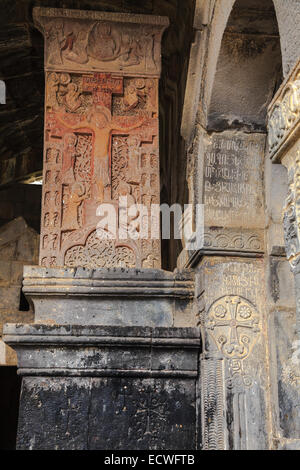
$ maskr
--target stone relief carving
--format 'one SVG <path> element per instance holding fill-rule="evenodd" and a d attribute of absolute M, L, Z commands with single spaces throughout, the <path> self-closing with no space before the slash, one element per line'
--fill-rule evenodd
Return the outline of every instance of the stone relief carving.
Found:
<path fill-rule="evenodd" d="M 204 359 L 202 367 L 202 382 L 203 404 L 204 421 L 205 425 L 203 431 L 203 450 L 224 450 L 225 441 L 224 430 L 224 393 L 222 360 Z"/>
<path fill-rule="evenodd" d="M 262 251 L 264 242 L 263 238 L 263 234 L 253 233 L 240 233 L 236 232 L 230 233 L 223 233 L 204 232 L 204 248 L 215 248 L 227 250 L 237 250 Z"/>
<path fill-rule="evenodd" d="M 133 68 L 140 63 L 145 70 L 160 64 L 160 58 L 153 44 L 153 27 L 162 30 L 160 25 L 126 23 L 103 21 L 82 21 L 51 17 L 42 19 L 46 40 L 46 54 L 51 70 L 46 73 L 46 95 L 44 181 L 40 259 L 44 266 L 61 266 L 108 267 L 112 266 L 161 268 L 160 240 L 150 240 L 150 228 L 145 240 L 114 240 L 107 240 L 107 233 L 102 231 L 103 237 L 97 238 L 96 229 L 100 219 L 97 215 L 97 209 L 101 203 L 111 203 L 118 215 L 122 209 L 119 205 L 119 196 L 126 196 L 128 206 L 135 204 L 145 204 L 150 211 L 150 205 L 160 201 L 158 126 L 158 78 L 141 77 Z M 141 230 L 145 220 L 140 221 L 138 211 L 135 216 L 129 217 L 127 231 Z M 110 62 L 122 63 L 122 67 L 132 68 L 132 75 L 110 73 Z M 91 60 L 101 62 L 108 72 L 95 72 Z M 123 219 L 118 216 L 117 223 L 119 229 Z M 81 64 L 86 64 L 84 72 L 80 71 Z M 80 70 L 75 72 L 72 63 Z"/>
<path fill-rule="evenodd" d="M 297 127 L 299 123 L 300 111 L 300 64 L 298 63 L 290 76 L 288 81 L 275 98 L 269 109 L 268 117 L 269 151 L 271 158 L 276 159 L 281 147 L 283 146 L 287 138 L 290 138 Z"/>
<path fill-rule="evenodd" d="M 53 72 L 48 74 L 47 79 L 47 83 L 46 106 L 56 111 L 61 108 L 70 113 L 86 113 L 90 105 L 92 104 L 91 99 L 91 95 L 84 93 L 83 84 L 83 77 L 74 74 Z"/>
<path fill-rule="evenodd" d="M 115 241 L 109 240 L 99 240 L 95 231 L 87 238 L 85 245 L 76 245 L 66 251 L 65 256 L 64 265 L 68 267 L 84 267 L 92 269 L 101 268 L 121 267 L 132 268 L 136 266 L 136 258 L 133 249 L 127 246 L 118 245 Z"/>
<path fill-rule="evenodd" d="M 220 351 L 225 357 L 231 360 L 242 360 L 248 356 L 257 338 L 257 335 L 260 331 L 258 313 L 253 305 L 247 300 L 239 296 L 230 295 L 221 298 L 213 303 L 208 312 L 206 323 L 206 327 L 210 332 Z"/>
<path fill-rule="evenodd" d="M 46 41 L 46 65 L 48 69 L 58 68 L 66 70 L 74 69 L 78 70 L 111 71 L 122 71 L 123 75 L 138 74 L 160 76 L 160 45 L 162 33 L 168 24 L 168 19 L 160 17 L 151 17 L 116 14 L 93 14 L 96 12 L 85 12 L 81 16 L 72 10 L 63 10 L 54 9 L 34 8 L 34 17 L 36 24 L 44 33 Z"/>
<path fill-rule="evenodd" d="M 297 155 L 295 159 L 295 166 L 291 168 L 288 174 L 288 182 L 289 186 L 288 193 L 284 209 L 284 216 L 283 220 L 286 251 L 287 257 L 290 263 L 292 270 L 296 269 L 300 260 L 300 236 L 299 232 L 300 228 L 300 210 L 299 206 L 300 194 L 300 150 L 297 150 Z"/>
<path fill-rule="evenodd" d="M 251 302 L 244 298 L 236 295 L 229 295 L 217 299 L 211 306 L 207 314 L 205 322 L 205 326 L 217 346 L 219 351 L 227 359 L 228 369 L 228 375 L 226 381 L 226 386 L 228 389 L 237 388 L 242 391 L 244 387 L 251 387 L 253 383 L 253 378 L 245 371 L 243 362 L 250 354 L 261 330 L 259 315 L 255 307 Z"/>

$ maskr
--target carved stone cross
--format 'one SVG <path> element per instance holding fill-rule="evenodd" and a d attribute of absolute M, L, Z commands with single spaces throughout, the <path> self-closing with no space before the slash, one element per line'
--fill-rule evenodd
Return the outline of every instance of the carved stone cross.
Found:
<path fill-rule="evenodd" d="M 103 204 L 110 204 L 115 209 L 117 229 L 120 229 L 119 196 L 127 196 L 128 206 L 144 204 L 149 208 L 160 200 L 159 165 L 158 84 L 160 73 L 160 51 L 162 34 L 169 22 L 166 18 L 150 16 L 103 13 L 47 8 L 34 8 L 34 21 L 45 37 L 45 62 L 46 80 L 44 174 L 41 233 L 40 264 L 49 267 L 85 267 L 89 268 L 112 267 L 161 267 L 160 240 L 148 238 L 120 238 L 117 231 L 115 235 L 106 227 L 102 227 L 99 206 Z M 142 229 L 138 211 L 135 217 L 128 218 L 128 229 L 134 226 L 137 234 Z"/>
<path fill-rule="evenodd" d="M 238 296 L 226 296 L 215 302 L 208 313 L 207 327 L 211 332 L 222 353 L 227 357 L 231 359 L 243 359 L 248 355 L 256 336 L 260 331 L 259 324 L 259 320 L 254 308 L 248 301 Z M 247 335 L 244 330 L 248 331 Z"/>

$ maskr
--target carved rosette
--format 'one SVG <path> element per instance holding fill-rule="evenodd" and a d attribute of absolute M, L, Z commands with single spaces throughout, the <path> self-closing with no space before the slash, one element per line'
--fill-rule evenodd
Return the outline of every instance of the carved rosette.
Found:
<path fill-rule="evenodd" d="M 243 360 L 249 356 L 258 338 L 261 331 L 260 318 L 255 306 L 249 301 L 242 297 L 234 295 L 229 295 L 217 299 L 211 306 L 208 312 L 205 323 L 206 328 L 210 334 L 223 357 L 228 361 L 228 367 L 229 375 L 226 381 L 227 388 L 232 388 L 233 385 L 250 387 L 253 382 L 253 378 L 244 371 Z"/>
<path fill-rule="evenodd" d="M 152 240 L 149 232 L 140 239 L 118 237 L 120 229 L 141 231 L 142 220 L 139 213 L 127 219 L 127 227 L 121 227 L 119 197 L 127 197 L 127 206 L 143 204 L 150 210 L 151 204 L 160 202 L 159 161 L 158 86 L 161 63 L 161 37 L 168 23 L 166 18 L 139 15 L 128 15 L 42 8 L 34 8 L 35 23 L 45 36 L 45 59 L 46 81 L 44 159 L 44 179 L 42 213 L 40 259 L 41 265 L 49 267 L 61 266 L 94 268 L 101 267 L 161 267 L 160 240 Z M 101 214 L 97 210 L 102 203 L 109 204 L 115 210 L 117 237 L 112 240 L 106 226 L 101 225 Z"/>
<path fill-rule="evenodd" d="M 253 305 L 247 300 L 241 297 L 231 295 L 220 298 L 213 303 L 209 310 L 206 322 L 206 326 L 222 354 L 227 358 L 231 360 L 242 360 L 248 356 L 255 342 L 260 331 L 259 318 L 258 313 Z"/>

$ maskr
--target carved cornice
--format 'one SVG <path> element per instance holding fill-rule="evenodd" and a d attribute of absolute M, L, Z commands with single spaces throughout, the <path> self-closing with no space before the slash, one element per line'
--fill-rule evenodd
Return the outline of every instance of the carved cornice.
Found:
<path fill-rule="evenodd" d="M 168 17 L 138 14 L 116 13 L 93 11 L 78 10 L 41 7 L 34 7 L 33 12 L 33 17 L 36 22 L 38 22 L 40 18 L 44 17 L 61 18 L 86 19 L 115 22 L 140 23 L 167 27 L 169 25 L 169 21 Z"/>
<path fill-rule="evenodd" d="M 137 15 L 114 13 L 34 7 L 33 12 L 33 17 L 36 27 L 41 31 L 45 38 L 45 69 L 51 71 L 111 72 L 129 76 L 142 76 L 159 77 L 161 72 L 161 37 L 169 22 L 167 17 L 147 15 Z"/>
<path fill-rule="evenodd" d="M 269 150 L 270 157 L 274 163 L 279 163 L 289 148 L 293 145 L 300 135 L 300 60 L 294 68 L 290 75 L 281 86 L 274 98 L 269 108 L 268 113 Z"/>

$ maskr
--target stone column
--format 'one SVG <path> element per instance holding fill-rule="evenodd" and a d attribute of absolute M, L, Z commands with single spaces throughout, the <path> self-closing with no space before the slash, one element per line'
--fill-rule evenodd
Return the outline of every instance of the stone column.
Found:
<path fill-rule="evenodd" d="M 269 136 L 269 153 L 273 163 L 281 163 L 287 168 L 289 189 L 284 210 L 284 228 L 286 248 L 286 254 L 295 277 L 297 324 L 297 331 L 300 338 L 300 144 L 299 140 L 300 136 L 300 62 L 298 62 L 275 96 L 269 108 L 268 118 Z"/>
<path fill-rule="evenodd" d="M 100 204 L 110 204 L 118 209 L 120 196 L 127 197 L 128 206 L 135 204 L 143 204 L 150 210 L 150 204 L 160 204 L 158 112 L 158 85 L 161 69 L 161 38 L 169 20 L 163 17 L 35 8 L 34 13 L 35 23 L 45 37 L 45 87 L 44 185 L 42 209 L 42 224 L 40 254 L 40 265 L 48 267 L 60 266 L 96 268 L 111 267 L 136 267 L 161 268 L 160 239 L 133 240 L 125 236 L 110 237 L 112 229 L 99 225 L 101 218 L 97 210 Z M 128 215 L 128 227 L 123 227 L 116 210 L 117 229 L 129 229 L 135 226 L 141 231 L 144 221 L 137 221 L 135 215 Z"/>
<path fill-rule="evenodd" d="M 19 371 L 23 377 L 18 438 L 18 449 L 196 449 L 199 445 L 198 420 L 199 412 L 197 384 L 200 337 L 198 328 L 178 328 L 196 326 L 192 309 L 194 289 L 193 275 L 183 272 L 169 273 L 161 270 L 160 235 L 153 239 L 148 231 L 142 240 L 122 236 L 111 237 L 112 229 L 103 223 L 99 209 L 100 204 L 109 204 L 114 210 L 117 228 L 124 232 L 141 231 L 146 222 L 136 213 L 130 215 L 125 223 L 122 217 L 124 206 L 120 196 L 127 197 L 127 205 L 142 204 L 148 208 L 160 201 L 159 164 L 158 86 L 161 64 L 160 50 L 162 34 L 168 23 L 167 18 L 148 16 L 34 8 L 34 21 L 45 37 L 45 117 L 44 166 L 40 258 L 40 266 L 24 267 L 24 292 L 34 306 L 35 325 L 6 325 L 6 342 L 17 350 Z"/>

